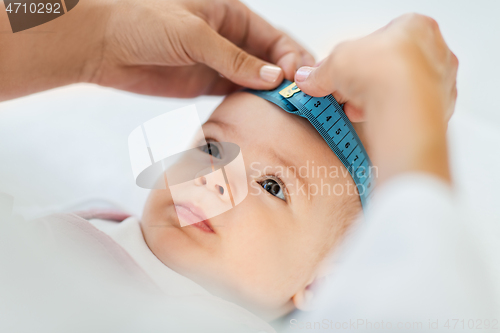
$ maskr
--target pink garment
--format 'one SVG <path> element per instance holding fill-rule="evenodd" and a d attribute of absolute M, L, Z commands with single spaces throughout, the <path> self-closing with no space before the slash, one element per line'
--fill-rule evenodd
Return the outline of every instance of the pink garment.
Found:
<path fill-rule="evenodd" d="M 87 220 L 94 219 L 110 220 L 112 221 L 121 222 L 131 216 L 130 214 L 118 210 L 108 209 L 90 209 L 92 210 L 78 211 L 73 213 Z"/>

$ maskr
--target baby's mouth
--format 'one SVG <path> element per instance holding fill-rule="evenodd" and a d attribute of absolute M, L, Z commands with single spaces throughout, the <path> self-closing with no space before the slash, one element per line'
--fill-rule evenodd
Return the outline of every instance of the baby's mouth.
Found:
<path fill-rule="evenodd" d="M 199 208 L 190 203 L 175 203 L 175 209 L 179 218 L 183 220 L 186 226 L 191 225 L 205 232 L 210 233 L 215 233 L 215 232 L 209 220 L 205 215 L 203 211 Z"/>

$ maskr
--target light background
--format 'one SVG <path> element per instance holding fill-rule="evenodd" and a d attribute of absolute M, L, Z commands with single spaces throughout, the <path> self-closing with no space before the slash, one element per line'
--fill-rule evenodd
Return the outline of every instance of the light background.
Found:
<path fill-rule="evenodd" d="M 193 100 L 166 99 L 138 95 L 90 85 L 81 84 L 61 88 L 0 104 L 0 190 L 15 196 L 15 211 L 29 217 L 56 210 L 86 200 L 100 198 L 112 201 L 133 213 L 140 214 L 148 191 L 135 187 L 128 156 L 127 137 L 134 128 L 147 120 L 165 112 L 194 103 L 205 118 L 219 102 L 221 98 L 200 98 Z M 278 1 L 252 0 L 245 3 L 276 26 L 288 32 L 307 47 L 320 60 L 340 41 L 365 35 L 388 23 L 391 19 L 406 12 L 417 12 L 432 16 L 438 21 L 446 40 L 459 59 L 458 88 L 459 95 L 455 117 L 450 126 L 453 171 L 457 179 L 457 187 L 465 202 L 486 217 L 500 220 L 499 195 L 496 190 L 500 182 L 498 174 L 500 134 L 500 102 L 498 98 L 500 85 L 500 67 L 497 62 L 500 57 L 500 1 L 326 1 Z"/>

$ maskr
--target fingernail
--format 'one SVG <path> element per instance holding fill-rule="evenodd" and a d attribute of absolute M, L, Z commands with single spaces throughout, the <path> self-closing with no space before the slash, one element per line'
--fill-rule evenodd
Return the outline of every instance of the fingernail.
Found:
<path fill-rule="evenodd" d="M 298 82 L 302 82 L 306 81 L 310 74 L 314 69 L 314 68 L 306 66 L 305 66 L 298 69 L 295 75 L 295 81 Z"/>
<path fill-rule="evenodd" d="M 265 81 L 272 83 L 276 81 L 280 75 L 281 71 L 281 68 L 276 66 L 270 65 L 265 65 L 261 67 L 260 72 L 260 77 Z"/>

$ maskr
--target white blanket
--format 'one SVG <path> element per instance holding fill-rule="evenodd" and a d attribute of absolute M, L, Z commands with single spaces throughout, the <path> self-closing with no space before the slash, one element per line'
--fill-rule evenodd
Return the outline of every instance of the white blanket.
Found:
<path fill-rule="evenodd" d="M 200 286 L 163 265 L 148 248 L 142 236 L 138 220 L 132 217 L 120 223 L 102 220 L 92 220 L 92 223 L 74 214 L 56 214 L 34 221 L 6 225 L 13 229 L 3 230 L 0 239 L 0 261 L 3 267 L 0 277 L 0 332 L 110 332 L 275 332 L 271 326 L 245 309 L 212 295 Z M 2 243 L 2 237 L 8 235 L 7 241 Z"/>

